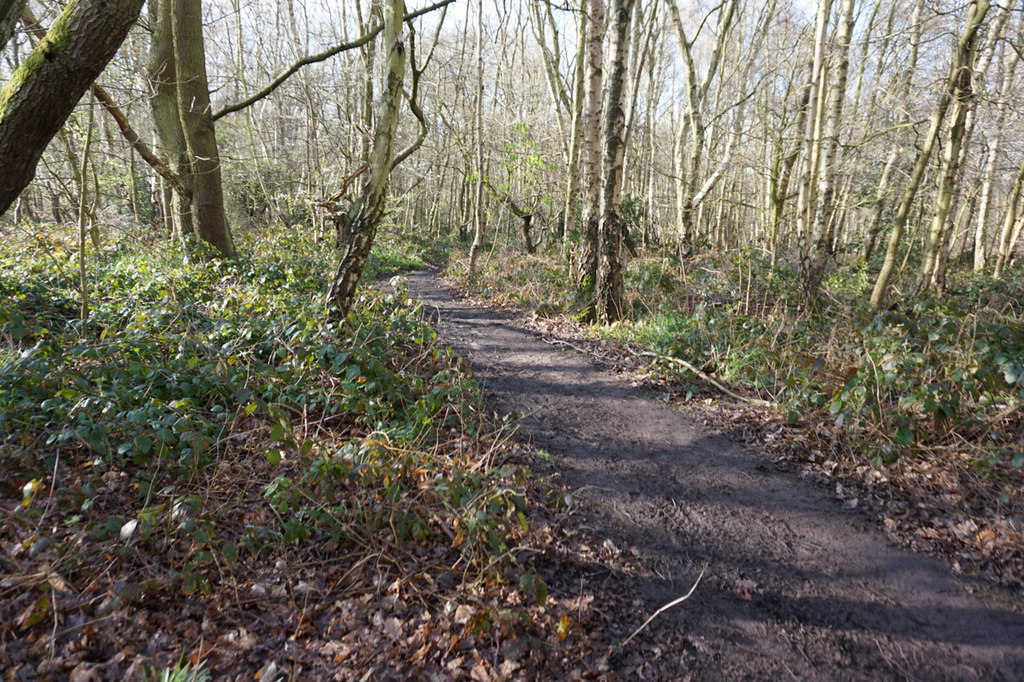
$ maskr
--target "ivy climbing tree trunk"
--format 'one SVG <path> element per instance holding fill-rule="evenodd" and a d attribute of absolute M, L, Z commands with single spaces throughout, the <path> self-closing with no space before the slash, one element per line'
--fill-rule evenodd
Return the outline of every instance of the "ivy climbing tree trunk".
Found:
<path fill-rule="evenodd" d="M 0 214 L 4 213 L 33 178 L 37 164 L 47 145 L 64 123 L 79 100 L 116 52 L 139 15 L 143 0 L 71 0 L 51 29 L 12 76 L 0 94 L 0 198 Z"/>
<path fill-rule="evenodd" d="M 357 285 L 374 240 L 377 227 L 385 212 L 391 169 L 393 164 L 395 140 L 402 98 L 406 59 L 401 30 L 404 13 L 404 0 L 390 0 L 386 10 L 384 37 L 387 54 L 387 66 L 384 89 L 378 106 L 372 153 L 366 179 L 360 196 L 339 219 L 346 221 L 351 238 L 334 275 L 327 297 L 339 316 L 344 318 L 350 310 Z"/>

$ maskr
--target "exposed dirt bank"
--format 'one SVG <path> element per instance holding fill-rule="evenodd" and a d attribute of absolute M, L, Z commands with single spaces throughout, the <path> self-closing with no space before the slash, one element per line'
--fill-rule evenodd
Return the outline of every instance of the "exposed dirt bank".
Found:
<path fill-rule="evenodd" d="M 514 325 L 505 315 L 456 301 L 428 271 L 408 276 L 411 295 L 421 298 L 438 324 L 440 337 L 467 359 L 483 387 L 490 409 L 520 415 L 521 436 L 549 453 L 580 506 L 573 522 L 611 556 L 630 557 L 604 572 L 581 564 L 564 570 L 553 590 L 578 592 L 582 581 L 599 596 L 608 590 L 608 632 L 594 635 L 608 641 L 621 641 L 659 607 L 687 593 L 704 569 L 704 577 L 689 600 L 662 614 L 611 662 L 613 671 L 659 679 L 856 680 L 1024 680 L 1024 598 L 956 577 L 944 563 L 896 549 L 860 511 L 849 509 L 823 491 L 776 467 L 768 456 L 747 447 L 727 432 L 710 432 L 686 414 L 653 399 L 627 377 L 596 368 L 588 358 Z"/>

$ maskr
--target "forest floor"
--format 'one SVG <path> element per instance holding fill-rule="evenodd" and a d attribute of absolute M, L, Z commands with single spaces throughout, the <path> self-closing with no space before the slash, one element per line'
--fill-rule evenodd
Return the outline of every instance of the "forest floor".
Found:
<path fill-rule="evenodd" d="M 614 647 L 603 674 L 627 679 L 968 680 L 1024 680 L 1024 598 L 1016 591 L 955 574 L 949 563 L 897 548 L 842 484 L 822 476 L 801 475 L 797 466 L 749 441 L 752 429 L 765 440 L 779 437 L 781 418 L 769 412 L 716 402 L 685 411 L 666 403 L 642 377 L 577 352 L 578 340 L 528 329 L 504 312 L 455 298 L 432 271 L 408 276 L 410 294 L 423 300 L 443 340 L 470 363 L 490 410 L 519 419 L 520 437 L 551 456 L 550 465 L 569 489 L 575 506 L 564 530 L 574 539 L 535 558 L 552 595 L 565 598 L 586 591 L 596 595 L 595 609 L 605 618 L 588 633 L 595 648 L 623 642 L 660 608 L 690 594 L 689 598 L 660 613 L 625 647 Z"/>

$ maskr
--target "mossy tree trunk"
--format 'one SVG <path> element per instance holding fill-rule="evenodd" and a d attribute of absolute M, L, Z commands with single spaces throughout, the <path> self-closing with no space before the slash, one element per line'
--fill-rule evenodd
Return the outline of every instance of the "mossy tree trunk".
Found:
<path fill-rule="evenodd" d="M 82 96 L 114 55 L 139 15 L 144 0 L 71 0 L 51 29 L 17 70 L 0 93 L 0 181 L 0 214 L 6 211 L 32 179 L 39 160 L 47 145 L 60 129 Z"/>

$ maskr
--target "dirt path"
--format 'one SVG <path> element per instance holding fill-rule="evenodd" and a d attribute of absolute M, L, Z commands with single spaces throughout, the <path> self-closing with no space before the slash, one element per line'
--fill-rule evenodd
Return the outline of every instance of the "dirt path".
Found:
<path fill-rule="evenodd" d="M 651 400 L 625 378 L 594 367 L 588 357 L 548 343 L 498 313 L 456 302 L 428 272 L 409 276 L 410 293 L 422 299 L 438 321 L 440 337 L 470 362 L 492 410 L 521 415 L 521 436 L 551 453 L 563 478 L 583 504 L 578 521 L 594 536 L 633 556 L 635 571 L 571 576 L 601 594 L 592 582 L 621 583 L 636 597 L 634 613 L 612 613 L 608 628 L 621 639 L 661 605 L 687 593 L 705 565 L 705 576 L 690 600 L 664 613 L 637 638 L 646 676 L 665 679 L 848 680 L 1024 680 L 1024 599 L 957 579 L 945 564 L 896 549 L 858 512 L 847 509 L 825 492 L 775 468 L 768 457 L 723 434 L 708 433 L 684 413 Z M 635 672 L 637 660 L 619 662 Z"/>

